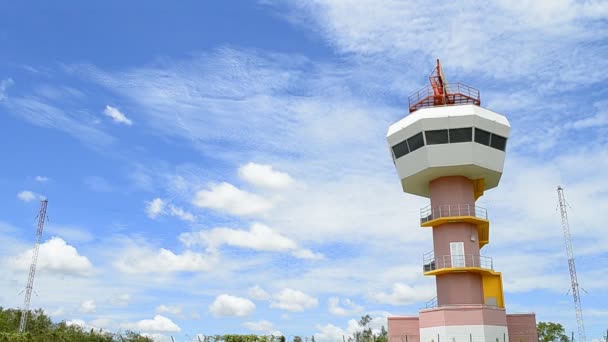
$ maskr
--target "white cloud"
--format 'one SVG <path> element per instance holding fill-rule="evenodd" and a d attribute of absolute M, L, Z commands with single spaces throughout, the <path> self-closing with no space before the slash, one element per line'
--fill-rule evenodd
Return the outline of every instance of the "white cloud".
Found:
<path fill-rule="evenodd" d="M 113 305 L 120 306 L 124 306 L 128 305 L 131 300 L 131 295 L 127 294 L 122 294 L 112 298 L 111 302 Z"/>
<path fill-rule="evenodd" d="M 374 333 L 378 334 L 381 330 L 382 325 L 383 326 L 387 329 L 387 317 L 392 314 L 387 313 L 389 312 L 383 311 L 378 311 L 370 313 L 371 318 L 372 318 L 371 322 L 368 323 L 368 327 L 370 327 Z M 358 325 L 358 321 L 357 323 L 357 330 L 361 330 L 361 329 Z M 349 329 L 351 329 L 351 324 L 349 320 Z"/>
<path fill-rule="evenodd" d="M 155 218 L 162 213 L 163 213 L 165 204 L 163 200 L 159 198 L 154 198 L 152 201 L 148 202 L 147 201 L 146 212 L 148 216 L 149 217 L 153 219 Z"/>
<path fill-rule="evenodd" d="M 314 334 L 316 338 L 320 340 L 335 341 L 343 341 L 343 337 L 348 336 L 352 336 L 356 332 L 361 330 L 361 328 L 356 320 L 350 319 L 347 323 L 347 327 L 344 329 L 341 328 L 332 324 L 328 324 L 324 326 L 318 324 L 316 327 L 320 332 Z"/>
<path fill-rule="evenodd" d="M 328 299 L 329 308 L 329 312 L 332 314 L 342 316 L 351 315 L 359 313 L 363 311 L 363 307 L 355 303 L 347 298 L 341 300 L 337 297 L 332 297 Z M 342 302 L 342 306 L 340 306 L 340 301 Z"/>
<path fill-rule="evenodd" d="M 190 245 L 198 243 L 200 244 L 204 243 L 213 249 L 217 248 L 225 244 L 231 246 L 246 248 L 263 251 L 284 251 L 293 249 L 297 246 L 295 242 L 275 232 L 267 226 L 260 224 L 253 224 L 249 230 L 242 230 L 226 228 L 218 228 L 208 231 L 201 231 L 197 233 L 189 233 L 183 234 L 180 238 L 186 245 Z"/>
<path fill-rule="evenodd" d="M 37 265 L 37 270 L 63 274 L 78 275 L 87 275 L 92 272 L 93 266 L 87 257 L 80 255 L 74 246 L 69 245 L 62 239 L 58 237 L 54 237 L 40 245 L 39 254 Z M 10 259 L 10 264 L 16 268 L 24 271 L 29 269 L 32 256 L 32 251 L 31 249 L 17 256 Z"/>
<path fill-rule="evenodd" d="M 49 311 L 44 309 L 45 313 L 46 314 L 51 317 L 55 318 L 59 316 L 63 316 L 66 313 L 65 308 L 61 307 L 58 307 L 58 308 L 52 311 Z"/>
<path fill-rule="evenodd" d="M 271 307 L 277 308 L 288 311 L 295 312 L 304 311 L 305 309 L 312 308 L 318 306 L 318 301 L 317 299 L 298 290 L 290 289 L 291 288 L 286 288 L 281 291 L 273 296 L 271 303 Z"/>
<path fill-rule="evenodd" d="M 175 216 L 185 221 L 189 221 L 192 222 L 195 220 L 193 214 L 189 212 L 184 210 L 183 208 L 175 206 L 171 204 L 169 206 L 171 216 Z"/>
<path fill-rule="evenodd" d="M 280 336 L 283 334 L 275 328 L 273 323 L 269 321 L 265 320 L 259 320 L 261 321 L 253 322 L 246 322 L 245 321 L 244 326 L 251 330 L 258 332 L 264 335 L 269 335 Z"/>
<path fill-rule="evenodd" d="M 152 341 L 157 342 L 174 342 L 174 341 L 171 337 L 164 334 L 158 333 L 141 333 L 142 336 L 145 337 L 152 339 Z"/>
<path fill-rule="evenodd" d="M 121 324 L 121 328 L 129 329 L 137 331 L 152 332 L 180 332 L 181 328 L 170 319 L 164 316 L 156 314 L 153 319 L 146 319 L 138 321 L 134 323 L 127 323 Z"/>
<path fill-rule="evenodd" d="M 381 175 L 363 175 L 359 176 L 345 175 L 329 182 L 323 179 L 308 182 L 309 186 L 293 194 L 277 205 L 267 220 L 270 225 L 278 227 L 300 241 L 310 241 L 322 243 L 326 241 L 357 242 L 355 243 L 378 241 L 385 239 L 397 239 L 403 243 L 420 247 L 419 243 L 427 238 L 424 230 L 409 229 L 407 236 L 402 235 L 404 222 L 415 222 L 418 218 L 415 210 L 403 210 L 403 207 L 420 208 L 427 204 L 424 199 L 405 196 L 397 183 L 396 187 L 392 177 L 388 179 Z"/>
<path fill-rule="evenodd" d="M 180 239 L 186 246 L 201 245 L 207 246 L 210 251 L 215 251 L 223 245 L 251 249 L 259 251 L 284 252 L 289 251 L 296 257 L 302 259 L 321 259 L 324 255 L 305 249 L 299 248 L 296 242 L 274 231 L 269 227 L 262 224 L 254 223 L 249 230 L 243 230 L 227 228 L 216 228 L 209 231 L 202 231 L 190 233 L 184 233 L 180 235 Z"/>
<path fill-rule="evenodd" d="M 44 176 L 36 176 L 35 179 L 38 182 L 43 183 L 48 181 L 49 179 L 48 177 Z"/>
<path fill-rule="evenodd" d="M 395 305 L 408 305 L 420 301 L 427 301 L 431 299 L 435 296 L 434 288 L 426 286 L 420 286 L 414 287 L 401 283 L 395 283 L 392 288 L 392 292 L 388 293 L 384 292 L 378 292 L 370 294 L 370 298 L 380 303 Z"/>
<path fill-rule="evenodd" d="M 443 3 L 437 6 L 429 6 L 425 1 L 395 2 L 378 7 L 375 1 L 359 1 L 355 4 L 327 0 L 314 2 L 291 2 L 293 11 L 287 15 L 289 20 L 319 27 L 330 44 L 340 51 L 353 54 L 372 63 L 376 60 L 386 66 L 392 60 L 408 57 L 413 61 L 407 66 L 416 74 L 426 72 L 426 68 L 419 68 L 419 60 L 439 57 L 453 67 L 468 73 L 475 72 L 502 78 L 526 79 L 533 73 L 537 79 L 549 79 L 563 87 L 562 82 L 591 83 L 606 79 L 606 75 L 597 75 L 583 79 L 598 65 L 606 66 L 606 61 L 602 60 L 602 52 L 593 49 L 572 53 L 571 48 L 580 44 L 591 44 L 601 41 L 602 37 L 589 35 L 583 27 L 602 27 L 601 19 L 608 11 L 608 6 L 601 2 L 583 3 L 572 1 L 504 1 L 479 3 Z M 394 70 L 387 66 L 381 74 L 391 79 L 387 74 Z M 429 36 L 442 37 L 430 42 L 424 38 Z M 493 46 L 492 41 L 501 41 L 500 46 Z M 575 65 L 569 70 L 562 70 L 570 65 Z M 546 37 L 551 37 L 556 41 L 548 41 Z M 576 63 L 583 59 L 587 63 Z M 385 89 L 392 85 L 387 83 Z"/>
<path fill-rule="evenodd" d="M 257 300 L 266 300 L 270 299 L 270 294 L 263 289 L 258 285 L 255 285 L 255 286 L 248 289 L 248 293 L 249 297 L 250 297 Z"/>
<path fill-rule="evenodd" d="M 181 314 L 182 310 L 183 309 L 179 306 L 177 306 L 163 305 L 165 304 L 158 306 L 155 310 L 156 313 L 159 314 L 167 313 L 175 315 Z"/>
<path fill-rule="evenodd" d="M 357 332 L 361 331 L 362 329 L 357 320 L 351 318 L 344 329 L 332 324 L 322 325 L 317 325 L 316 327 L 319 332 L 314 334 L 315 338 L 319 340 L 335 341 L 338 342 L 343 340 L 343 336 L 352 336 Z M 378 334 L 380 331 L 382 326 L 386 327 L 388 313 L 383 312 L 371 314 L 372 320 L 368 325 L 374 334 Z"/>
<path fill-rule="evenodd" d="M 37 198 L 37 197 L 33 192 L 29 191 L 22 191 L 18 193 L 17 196 L 20 200 L 27 202 L 31 201 Z"/>
<path fill-rule="evenodd" d="M 95 313 L 96 311 L 96 304 L 94 300 L 87 300 L 83 302 L 82 302 L 80 307 L 80 311 L 84 313 Z"/>
<path fill-rule="evenodd" d="M 256 308 L 255 304 L 251 301 L 245 298 L 223 294 L 219 295 L 209 307 L 210 312 L 212 312 L 214 316 L 218 317 L 221 316 L 236 316 L 240 317 L 245 316 L 249 316 Z"/>
<path fill-rule="evenodd" d="M 6 90 L 15 83 L 14 82 L 11 78 L 7 78 L 9 79 L 4 79 L 0 81 L 0 101 L 6 100 L 7 96 Z"/>
<path fill-rule="evenodd" d="M 252 184 L 258 186 L 273 189 L 282 189 L 288 187 L 294 183 L 294 181 L 289 174 L 282 172 L 273 170 L 272 166 L 250 162 L 244 165 L 239 168 L 239 176 L 243 179 Z"/>
<path fill-rule="evenodd" d="M 196 193 L 193 204 L 199 207 L 212 209 L 238 216 L 257 215 L 265 212 L 273 207 L 272 202 L 260 196 L 237 188 L 231 184 L 224 182 L 211 185 L 210 190 L 201 190 Z"/>
<path fill-rule="evenodd" d="M 114 264 L 121 271 L 127 273 L 155 273 L 178 272 L 193 272 L 208 271 L 217 260 L 215 256 L 211 255 L 205 255 L 187 250 L 180 254 L 176 254 L 168 249 L 161 248 L 157 251 L 151 249 L 147 247 L 142 247 L 133 245 L 127 248 Z"/>
<path fill-rule="evenodd" d="M 320 331 L 314 334 L 316 340 L 325 341 L 337 341 L 335 342 L 343 341 L 344 336 L 351 336 L 341 328 L 332 324 L 328 324 L 324 326 L 318 324 L 316 328 Z"/>
<path fill-rule="evenodd" d="M 65 102 L 57 106 L 44 100 L 34 96 L 25 96 L 21 97 L 14 97 L 2 102 L 2 104 L 7 106 L 9 113 L 35 125 L 55 129 L 66 133 L 97 148 L 107 147 L 110 144 L 115 141 L 114 137 L 97 128 L 90 123 L 94 121 L 92 116 L 80 108 L 76 109 L 72 108 L 66 108 Z"/>
<path fill-rule="evenodd" d="M 38 199 L 43 199 L 45 198 L 41 195 L 34 192 L 27 190 L 23 190 L 25 191 L 22 191 L 17 194 L 17 198 L 25 202 L 29 202 Z"/>
<path fill-rule="evenodd" d="M 107 105 L 104 111 L 104 114 L 112 118 L 112 119 L 115 123 L 119 123 L 128 125 L 132 125 L 132 121 L 129 119 L 117 108 Z"/>
<path fill-rule="evenodd" d="M 66 326 L 77 326 L 81 328 L 85 328 L 86 326 L 86 324 L 84 320 L 78 319 L 74 319 L 65 321 Z"/>
<path fill-rule="evenodd" d="M 292 255 L 296 257 L 296 258 L 314 260 L 319 260 L 324 258 L 324 256 L 322 253 L 314 252 L 308 249 L 298 249 L 294 251 L 293 250 Z"/>
<path fill-rule="evenodd" d="M 149 218 L 154 219 L 161 215 L 169 215 L 180 219 L 186 221 L 193 222 L 195 219 L 194 215 L 180 207 L 172 204 L 168 204 L 160 198 L 155 198 L 151 201 L 147 202 L 146 208 L 146 212 Z"/>
<path fill-rule="evenodd" d="M 572 122 L 566 122 L 565 127 L 569 128 L 580 129 L 600 127 L 608 125 L 608 111 L 605 106 L 608 105 L 608 101 L 601 101 L 594 105 L 598 112 L 590 116 L 576 120 Z"/>

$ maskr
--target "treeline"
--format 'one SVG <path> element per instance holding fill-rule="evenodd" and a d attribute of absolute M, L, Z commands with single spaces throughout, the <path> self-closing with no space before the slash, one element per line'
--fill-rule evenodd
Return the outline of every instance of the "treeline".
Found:
<path fill-rule="evenodd" d="M 217 335 L 213 336 L 206 336 L 203 342 L 315 342 L 315 336 L 294 336 L 287 340 L 285 336 L 270 336 L 248 335 Z M 388 333 L 383 325 L 378 333 L 374 333 L 370 325 L 372 322 L 372 317 L 369 315 L 365 315 L 358 321 L 359 329 L 351 336 L 342 336 L 343 342 L 388 342 Z M 320 342 L 327 342 L 325 341 L 317 341 Z"/>
<path fill-rule="evenodd" d="M 225 334 L 227 335 L 221 335 L 207 336 L 200 341 L 207 342 L 286 342 L 285 336 L 274 336 L 252 335 Z"/>
<path fill-rule="evenodd" d="M 132 342 L 154 342 L 151 338 L 132 331 L 126 331 L 122 333 L 117 333 L 92 329 L 88 330 L 76 325 L 67 325 L 66 322 L 53 323 L 50 317 L 46 315 L 42 309 L 29 311 L 26 332 L 22 334 L 18 333 L 21 311 L 16 309 L 5 309 L 0 306 L 0 342 Z M 314 336 L 307 337 L 295 336 L 287 340 L 285 336 L 271 336 L 226 334 L 220 335 L 207 336 L 197 340 L 207 342 L 316 342 Z M 368 315 L 364 315 L 358 323 L 361 329 L 352 335 L 343 337 L 344 342 L 387 342 L 387 332 L 383 326 L 379 334 L 374 333 L 369 325 L 373 319 Z"/>
<path fill-rule="evenodd" d="M 21 311 L 16 309 L 4 309 L 0 306 L 0 342 L 104 342 L 154 342 L 151 338 L 145 337 L 136 332 L 128 331 L 121 333 L 115 333 L 96 330 L 86 330 L 79 326 L 73 325 L 68 325 L 64 322 L 57 323 L 53 323 L 50 317 L 44 314 L 43 310 L 39 309 L 28 312 L 28 318 L 26 332 L 22 334 L 18 334 L 18 330 L 21 317 Z"/>

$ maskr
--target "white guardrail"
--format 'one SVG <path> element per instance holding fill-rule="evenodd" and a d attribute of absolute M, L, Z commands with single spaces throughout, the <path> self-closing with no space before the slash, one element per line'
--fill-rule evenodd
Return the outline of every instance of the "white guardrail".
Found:
<path fill-rule="evenodd" d="M 438 218 L 444 217 L 465 216 L 472 216 L 483 219 L 487 220 L 487 209 L 470 204 L 456 204 L 454 205 L 443 205 L 432 207 L 429 205 L 421 209 L 420 210 L 420 218 L 421 224 Z"/>
<path fill-rule="evenodd" d="M 475 255 L 470 254 L 464 255 L 444 255 L 435 257 L 430 251 L 423 258 L 423 271 L 426 272 L 446 268 L 451 268 L 474 267 L 493 270 L 493 259 L 487 256 Z"/>

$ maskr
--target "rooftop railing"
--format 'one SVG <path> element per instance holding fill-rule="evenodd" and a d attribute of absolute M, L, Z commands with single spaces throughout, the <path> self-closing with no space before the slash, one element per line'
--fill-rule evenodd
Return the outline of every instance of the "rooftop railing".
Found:
<path fill-rule="evenodd" d="M 426 309 L 438 307 L 438 301 L 437 297 L 435 297 L 430 300 L 426 302 L 425 303 L 425 307 Z"/>
<path fill-rule="evenodd" d="M 445 89 L 444 94 L 437 94 L 432 85 L 429 85 L 421 89 L 408 97 L 409 111 L 413 112 L 421 108 L 445 105 L 454 105 L 469 104 L 480 105 L 480 93 L 478 89 L 469 86 L 458 82 L 444 85 Z"/>

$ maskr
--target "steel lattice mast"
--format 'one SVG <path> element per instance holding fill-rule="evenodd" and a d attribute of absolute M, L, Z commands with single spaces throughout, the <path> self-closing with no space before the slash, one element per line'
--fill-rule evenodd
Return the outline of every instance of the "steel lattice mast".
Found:
<path fill-rule="evenodd" d="M 581 302 L 575 265 L 574 254 L 572 246 L 571 237 L 567 214 L 566 203 L 562 187 L 558 185 L 557 190 L 560 208 L 562 225 L 568 260 L 571 282 L 571 287 L 575 305 L 578 330 L 579 342 L 586 342 L 584 327 Z"/>
<path fill-rule="evenodd" d="M 49 200 L 45 199 L 41 200 L 40 209 L 38 217 L 38 221 L 36 237 L 36 241 L 33 250 L 27 285 L 25 291 L 25 295 L 24 304 L 22 310 L 19 328 L 19 333 L 25 332 L 30 304 L 31 296 L 33 290 L 33 286 L 35 275 L 36 267 L 39 251 L 40 243 L 42 235 L 45 220 L 48 201 Z"/>

